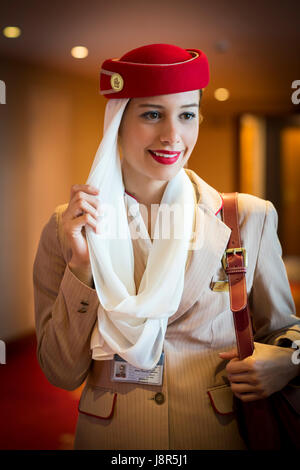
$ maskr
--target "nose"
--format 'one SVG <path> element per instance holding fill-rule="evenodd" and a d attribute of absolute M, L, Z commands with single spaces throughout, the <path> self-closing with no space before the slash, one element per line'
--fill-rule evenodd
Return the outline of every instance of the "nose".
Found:
<path fill-rule="evenodd" d="M 177 126 L 176 123 L 170 119 L 165 121 L 162 127 L 160 135 L 160 142 L 165 145 L 173 145 L 179 143 L 181 140 L 180 134 Z"/>

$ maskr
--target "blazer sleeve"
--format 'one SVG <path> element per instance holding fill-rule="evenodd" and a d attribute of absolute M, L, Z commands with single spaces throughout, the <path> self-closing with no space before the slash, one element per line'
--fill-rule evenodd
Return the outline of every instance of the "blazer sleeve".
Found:
<path fill-rule="evenodd" d="M 58 234 L 58 214 L 56 211 L 45 226 L 42 232 L 33 266 L 33 275 L 35 319 L 37 342 L 37 356 L 39 363 L 49 382 L 58 387 L 68 390 L 73 390 L 81 385 L 87 376 L 91 363 L 90 339 L 93 328 L 97 319 L 97 312 L 99 301 L 95 290 L 80 281 L 71 271 L 64 257 Z"/>
<path fill-rule="evenodd" d="M 250 306 L 253 317 L 255 334 L 254 340 L 282 346 L 286 346 L 296 340 L 300 340 L 300 319 L 296 317 L 295 307 L 284 263 L 282 259 L 282 248 L 277 233 L 278 221 L 278 217 L 276 209 L 270 201 L 265 201 L 266 207 L 257 260 L 250 297 Z M 290 342 L 285 343 L 286 340 L 290 340 Z"/>

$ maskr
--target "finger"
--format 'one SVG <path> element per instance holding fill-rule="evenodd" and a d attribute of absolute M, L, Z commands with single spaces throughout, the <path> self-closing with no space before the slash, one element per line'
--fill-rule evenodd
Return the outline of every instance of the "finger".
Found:
<path fill-rule="evenodd" d="M 82 184 L 76 184 L 71 187 L 70 197 L 70 201 L 73 198 L 76 193 L 80 191 L 90 194 L 98 194 L 99 192 L 98 188 L 95 187 L 95 186 L 88 184 L 80 185 Z"/>
<path fill-rule="evenodd" d="M 260 394 L 262 393 L 262 389 L 259 386 L 247 383 L 232 383 L 231 386 L 232 391 L 235 393 L 243 394 L 244 393 L 253 393 Z"/>
<path fill-rule="evenodd" d="M 100 214 L 100 206 L 99 201 L 90 201 L 88 200 L 89 196 L 84 196 L 77 199 L 79 200 L 74 201 L 70 208 L 71 213 L 73 218 L 83 215 L 84 213 L 88 213 L 89 214 L 97 220 Z"/>
<path fill-rule="evenodd" d="M 244 373 L 242 374 L 227 374 L 228 380 L 232 383 L 249 383 L 254 385 L 258 384 L 258 383 L 257 379 L 250 374 L 248 373 Z"/>
<path fill-rule="evenodd" d="M 253 401 L 260 400 L 264 398 L 266 398 L 265 397 L 259 394 L 255 393 L 247 393 L 243 394 L 235 393 L 233 394 L 242 401 L 244 402 L 248 402 Z"/>
<path fill-rule="evenodd" d="M 233 349 L 228 351 L 219 353 L 219 355 L 221 358 L 228 359 L 236 357 L 238 357 L 238 353 L 237 348 L 233 348 Z"/>
<path fill-rule="evenodd" d="M 235 358 L 234 358 L 227 364 L 226 369 L 227 373 L 230 374 L 237 374 L 249 372 L 251 371 L 248 363 L 243 360 L 241 361 Z"/>
<path fill-rule="evenodd" d="M 87 213 L 83 214 L 83 215 L 72 220 L 72 228 L 71 233 L 74 238 L 75 238 L 82 235 L 82 229 L 87 225 L 91 227 L 97 234 L 99 230 L 99 225 L 97 221 L 94 218 L 94 217 Z"/>
<path fill-rule="evenodd" d="M 68 214 L 67 214 L 69 218 L 77 217 L 87 211 L 96 216 L 97 216 L 96 212 L 92 211 L 87 204 L 94 208 L 98 213 L 100 210 L 100 202 L 98 196 L 94 196 L 86 193 L 82 191 L 77 191 L 74 195 L 70 202 L 67 210 Z"/>

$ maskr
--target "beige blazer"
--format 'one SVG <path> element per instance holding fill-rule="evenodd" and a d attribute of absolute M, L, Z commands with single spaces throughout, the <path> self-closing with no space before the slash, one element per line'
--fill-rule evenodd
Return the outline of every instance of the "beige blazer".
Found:
<path fill-rule="evenodd" d="M 222 221 L 220 216 L 221 200 L 220 194 L 190 170 L 185 170 L 195 187 L 198 203 L 204 210 L 204 241 L 200 249 L 192 252 L 186 274 L 184 291 L 178 310 L 169 320 L 164 343 L 165 362 L 162 386 L 137 385 L 110 381 L 112 361 L 95 361 L 91 360 L 90 337 L 96 320 L 99 301 L 95 290 L 84 284 L 72 274 L 67 264 L 72 254 L 67 251 L 60 217 L 68 205 L 58 206 L 42 232 L 35 260 L 33 273 L 38 361 L 47 378 L 53 385 L 68 390 L 76 389 L 87 379 L 80 401 L 74 449 L 243 449 L 244 445 L 239 435 L 236 420 L 232 412 L 232 394 L 225 372 L 226 362 L 219 358 L 218 352 L 230 349 L 236 343 L 228 292 L 212 291 L 212 283 L 226 278 L 221 265 L 221 259 L 228 242 L 230 230 Z M 300 339 L 300 321 L 296 318 L 294 304 L 281 254 L 281 248 L 277 235 L 277 214 L 271 202 L 249 195 L 239 194 L 239 213 L 242 242 L 248 253 L 247 288 L 254 320 L 256 341 L 276 343 L 283 337 Z M 138 243 L 133 241 L 135 260 L 135 281 L 138 286 L 145 268 L 141 260 Z M 114 413 L 110 419 L 98 418 L 90 415 L 105 417 L 110 415 L 114 403 Z"/>

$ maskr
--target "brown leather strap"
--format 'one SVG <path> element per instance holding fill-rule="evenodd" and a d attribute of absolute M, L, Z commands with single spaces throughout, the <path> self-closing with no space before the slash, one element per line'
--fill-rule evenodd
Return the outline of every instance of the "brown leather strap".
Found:
<path fill-rule="evenodd" d="M 243 359 L 253 353 L 254 348 L 252 327 L 249 313 L 245 275 L 247 267 L 244 262 L 246 258 L 245 252 L 241 244 L 239 226 L 237 192 L 233 193 L 222 194 L 224 202 L 222 210 L 223 220 L 226 225 L 231 229 L 231 235 L 227 246 L 227 250 L 237 249 L 237 251 L 227 251 L 225 259 L 225 271 L 228 277 L 230 300 L 230 304 L 233 315 L 239 358 Z"/>

